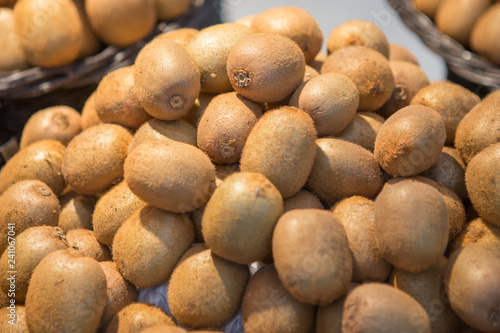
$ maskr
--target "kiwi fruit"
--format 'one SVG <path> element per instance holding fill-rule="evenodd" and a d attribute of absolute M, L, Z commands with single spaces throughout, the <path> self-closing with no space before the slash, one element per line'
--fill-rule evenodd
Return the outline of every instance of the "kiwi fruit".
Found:
<path fill-rule="evenodd" d="M 248 333 L 287 332 L 292 333 L 297 332 L 313 332 L 314 323 L 315 307 L 309 304 L 303 303 L 295 299 L 286 289 L 281 282 L 273 265 L 268 265 L 263 267 L 252 276 L 244 293 L 242 304 L 242 319 L 244 332 Z"/>
<path fill-rule="evenodd" d="M 3 47 L 3 51 L 0 55 L 0 71 L 11 71 L 28 69 L 28 67 L 20 46 L 20 41 L 18 36 L 14 31 L 14 21 L 13 10 L 9 8 L 0 8 L 0 29 L 2 33 L 0 37 L 0 43 Z"/>
<path fill-rule="evenodd" d="M 85 10 L 85 0 L 76 0 L 75 2 L 82 25 L 83 39 L 83 43 L 82 48 L 79 54 L 78 58 L 83 59 L 99 52 L 101 48 L 101 43 L 97 36 L 91 27 Z"/>
<path fill-rule="evenodd" d="M 256 15 L 247 15 L 238 19 L 233 23 L 236 23 L 246 25 L 246 26 L 251 27 L 252 22 Z"/>
<path fill-rule="evenodd" d="M 314 162 L 316 152 L 314 145 L 316 138 L 316 132 L 312 118 L 305 112 L 293 107 L 282 107 L 267 112 L 260 118 L 250 133 L 244 146 L 240 162 L 241 171 L 262 173 L 267 178 L 278 188 L 284 198 L 290 197 L 301 189 L 306 182 Z"/>
<path fill-rule="evenodd" d="M 341 201 L 331 208 L 333 214 L 344 228 L 352 254 L 353 260 L 353 270 L 352 281 L 357 282 L 383 282 L 387 280 L 392 270 L 392 265 L 385 260 L 377 245 L 375 235 L 375 204 L 372 200 L 359 196 L 352 196 Z"/>
<path fill-rule="evenodd" d="M 100 82 L 95 93 L 94 101 L 94 105 L 97 115 L 102 122 L 119 124 L 132 129 L 136 129 L 145 122 L 152 118 L 143 108 L 140 104 L 135 94 L 134 73 L 134 66 L 127 66 L 115 70 L 105 75 Z"/>
<path fill-rule="evenodd" d="M 494 225 L 500 228 L 500 170 L 499 166 L 500 158 L 500 142 L 485 149 L 475 156 L 469 163 L 467 167 L 465 176 L 467 191 L 471 201 L 483 221 Z"/>
<path fill-rule="evenodd" d="M 84 229 L 74 229 L 67 232 L 66 237 L 67 243 L 70 248 L 70 252 L 76 257 L 83 256 L 89 257 L 94 259 L 99 262 L 103 261 L 107 261 L 111 260 L 111 253 L 108 247 L 98 242 L 92 230 Z"/>
<path fill-rule="evenodd" d="M 291 95 L 294 91 L 303 81 L 306 63 L 304 56 L 299 46 L 290 39 L 284 36 L 270 33 L 257 33 L 244 38 L 234 45 L 228 57 L 227 64 L 227 73 L 232 86 L 236 92 L 253 101 L 264 103 L 278 102 Z"/>
<path fill-rule="evenodd" d="M 168 302 L 171 312 L 180 324 L 189 328 L 217 328 L 222 326 L 235 316 L 240 306 L 249 277 L 249 271 L 247 266 L 234 263 L 217 256 L 203 244 L 199 244 L 187 251 L 173 272 L 171 277 L 167 295 Z"/>
<path fill-rule="evenodd" d="M 476 218 L 468 223 L 458 235 L 450 244 L 448 249 L 448 253 L 452 253 L 461 248 L 469 245 L 478 243 L 479 244 L 490 247 L 500 250 L 500 228 L 496 226 L 486 223 L 480 218 Z"/>
<path fill-rule="evenodd" d="M 395 83 L 395 87 L 389 100 L 377 112 L 386 118 L 387 118 L 402 108 L 408 106 L 416 94 L 418 94 L 422 89 L 430 84 L 428 77 L 422 69 L 416 65 L 403 61 L 390 61 L 389 63 L 391 67 Z"/>
<path fill-rule="evenodd" d="M 389 60 L 392 61 L 404 61 L 412 63 L 418 66 L 419 66 L 419 64 L 418 60 L 412 52 L 406 48 L 400 45 L 392 43 L 389 43 Z"/>
<path fill-rule="evenodd" d="M 54 0 L 48 7 L 45 2 L 36 0 L 23 0 L 16 4 L 14 8 L 14 32 L 19 38 L 22 51 L 27 62 L 31 65 L 45 67 L 57 67 L 69 64 L 78 58 L 83 46 L 83 27 L 76 4 L 70 0 Z"/>
<path fill-rule="evenodd" d="M 204 240 L 213 253 L 225 259 L 241 264 L 247 264 L 264 259 L 271 254 L 271 241 L 274 227 L 283 210 L 283 201 L 280 193 L 274 185 L 262 174 L 246 172 L 239 172 L 227 177 L 214 192 L 207 204 L 202 217 L 202 232 Z"/>
<path fill-rule="evenodd" d="M 158 325 L 170 325 L 175 327 L 175 324 L 172 318 L 162 309 L 153 305 L 145 303 L 132 303 L 122 308 L 112 319 L 104 332 L 107 333 L 137 333 L 142 332 L 143 329 Z"/>
<path fill-rule="evenodd" d="M 342 48 L 349 46 L 362 46 L 367 47 L 376 51 L 383 55 L 385 58 L 389 58 L 389 43 L 385 34 L 377 25 L 372 22 L 363 20 L 351 20 L 337 26 L 330 34 L 327 41 L 327 49 L 330 54 Z"/>
<path fill-rule="evenodd" d="M 498 277 L 500 273 L 500 252 L 497 248 L 492 248 L 479 244 L 472 244 L 454 252 L 450 257 L 446 265 L 443 277 L 447 297 L 454 312 L 468 325 L 477 330 L 487 332 L 493 332 L 498 331 L 500 317 L 499 313 L 500 295 L 500 289 Z M 480 277 L 480 283 L 478 283 L 478 277 Z"/>
<path fill-rule="evenodd" d="M 260 13 L 253 18 L 251 26 L 257 33 L 268 33 L 281 35 L 289 38 L 295 42 L 300 48 L 304 55 L 306 63 L 311 62 L 320 50 L 323 42 L 323 37 L 321 29 L 317 21 L 307 12 L 300 8 L 292 6 L 282 6 L 269 9 Z"/>
<path fill-rule="evenodd" d="M 132 137 L 129 131 L 120 125 L 110 124 L 101 124 L 89 128 L 78 135 L 69 143 L 64 155 L 61 168 L 65 181 L 76 191 L 83 194 L 94 195 L 107 189 L 120 180 L 123 176 L 123 166 L 127 155 L 128 147 Z"/>
<path fill-rule="evenodd" d="M 119 47 L 126 47 L 146 37 L 154 28 L 157 18 L 155 4 L 149 0 L 144 0 L 108 1 L 105 4 L 98 0 L 85 0 L 85 8 L 89 22 L 93 30 L 99 38 L 107 44 Z"/>
<path fill-rule="evenodd" d="M 308 113 L 314 121 L 318 136 L 333 136 L 339 133 L 351 122 L 355 115 L 359 105 L 359 95 L 357 87 L 347 76 L 336 73 L 328 73 L 309 80 L 300 85 L 290 99 L 289 105 L 296 107 Z"/>
<path fill-rule="evenodd" d="M 0 311 L 0 329 L 2 332 L 19 333 L 29 333 L 28 327 L 26 321 L 26 312 L 25 307 L 20 305 L 16 305 L 15 308 L 14 313 L 12 313 L 13 310 L 7 307 L 1 308 Z"/>
<path fill-rule="evenodd" d="M 500 16 L 500 4 L 496 3 L 490 7 L 479 17 L 472 30 L 469 42 L 472 50 L 497 65 L 500 65 L 500 44 L 496 38 L 500 30 L 500 25 L 498 24 Z"/>
<path fill-rule="evenodd" d="M 432 167 L 420 174 L 420 175 L 431 179 L 453 190 L 463 200 L 467 199 L 467 193 L 465 185 L 465 171 L 466 167 L 460 156 L 459 152 L 454 148 L 448 147 L 444 147 L 437 162 Z"/>
<path fill-rule="evenodd" d="M 342 323 L 343 309 L 345 301 L 347 294 L 332 303 L 326 306 L 318 307 L 315 321 L 316 333 L 342 333 Z"/>
<path fill-rule="evenodd" d="M 445 124 L 447 137 L 445 143 L 448 145 L 453 145 L 457 128 L 460 122 L 469 111 L 481 101 L 477 95 L 465 88 L 457 84 L 445 81 L 446 82 L 436 82 L 426 86 L 419 90 L 413 98 L 410 104 L 415 105 L 421 105 L 426 106 L 438 112 L 442 117 Z"/>
<path fill-rule="evenodd" d="M 23 130 L 20 142 L 20 148 L 22 149 L 32 143 L 40 140 L 49 139 L 60 141 L 65 147 L 71 140 L 74 137 L 82 131 L 81 122 L 81 115 L 73 108 L 66 106 L 54 106 L 38 111 L 31 116 L 26 123 Z"/>
<path fill-rule="evenodd" d="M 435 15 L 439 6 L 443 1 L 444 0 L 413 0 L 413 2 L 417 9 L 421 11 L 426 15 L 432 19 Z"/>
<path fill-rule="evenodd" d="M 227 164 L 238 162 L 247 138 L 258 119 L 262 114 L 262 109 L 258 104 L 247 99 L 239 95 L 235 92 L 221 94 L 213 98 L 209 104 L 200 120 L 197 131 L 197 146 L 206 153 L 214 163 Z"/>
<path fill-rule="evenodd" d="M 191 6 L 194 2 L 194 0 L 151 0 L 155 3 L 157 15 L 159 20 L 171 20 L 181 16 L 189 13 L 191 9 Z"/>
<path fill-rule="evenodd" d="M 10 159 L 7 162 L 0 171 L 0 195 L 4 193 L 11 185 L 19 181 L 26 180 L 38 180 L 48 185 L 55 195 L 60 195 L 66 187 L 66 184 L 61 171 L 61 167 L 65 150 L 64 145 L 58 141 L 54 140 L 40 140 L 19 151 Z"/>
<path fill-rule="evenodd" d="M 445 125 L 439 113 L 427 107 L 420 105 L 411 105 L 403 108 L 387 119 L 379 130 L 375 143 L 374 150 L 374 154 L 379 164 L 385 171 L 394 176 L 410 176 L 418 174 L 432 167 L 438 160 L 446 139 L 446 134 Z"/>
<path fill-rule="evenodd" d="M 86 130 L 90 127 L 103 123 L 102 121 L 97 114 L 96 110 L 95 109 L 94 96 L 95 98 L 95 92 L 93 92 L 88 98 L 85 103 L 82 110 L 81 115 L 81 124 L 82 130 Z"/>
<path fill-rule="evenodd" d="M 138 291 L 136 287 L 124 279 L 116 267 L 116 263 L 109 261 L 99 263 L 104 272 L 107 284 L 107 296 L 106 303 L 100 323 L 100 328 L 106 328 L 114 316 L 122 309 L 128 305 L 137 301 Z"/>
<path fill-rule="evenodd" d="M 135 133 L 129 145 L 128 150 L 129 153 L 142 143 L 155 140 L 169 139 L 196 146 L 197 140 L 197 131 L 195 127 L 183 120 L 165 121 L 158 119 L 151 119 L 143 124 Z"/>
<path fill-rule="evenodd" d="M 322 209 L 324 208 L 321 202 L 318 197 L 311 192 L 303 188 L 293 195 L 283 200 L 283 213 L 295 209 L 308 209 L 306 208 Z"/>
<path fill-rule="evenodd" d="M 194 105 L 181 119 L 188 122 L 195 127 L 198 127 L 199 122 L 208 105 L 212 99 L 218 95 L 212 94 L 200 93 L 195 101 Z"/>
<path fill-rule="evenodd" d="M 60 199 L 60 206 L 61 206 L 58 223 L 58 226 L 66 233 L 71 230 L 81 228 L 91 230 L 92 228 L 92 217 L 96 200 L 95 197 L 82 195 L 72 191 L 63 195 Z"/>
<path fill-rule="evenodd" d="M 484 100 L 487 100 L 496 99 L 500 98 L 500 90 L 496 90 L 494 91 L 493 91 L 487 94 L 484 98 Z"/>
<path fill-rule="evenodd" d="M 464 45 L 467 45 L 469 41 L 469 37 L 473 28 L 481 15 L 486 11 L 491 4 L 491 0 L 443 0 L 436 11 L 435 18 L 436 27 L 443 33 Z"/>
<path fill-rule="evenodd" d="M 360 97 L 359 110 L 364 111 L 373 111 L 377 110 L 385 104 L 390 98 L 394 89 L 394 79 L 388 59 L 376 51 L 364 46 L 348 46 L 340 49 L 329 55 L 321 69 L 321 74 L 332 73 L 338 73 L 346 75 L 354 82 L 358 89 Z"/>
<path fill-rule="evenodd" d="M 359 145 L 335 138 L 321 138 L 316 141 L 316 156 L 312 170 L 307 181 L 307 189 L 313 193 L 324 203 L 330 206 L 345 198 L 356 195 L 373 198 L 379 193 L 384 181 L 382 173 L 373 154 Z"/>
<path fill-rule="evenodd" d="M 30 332 L 96 332 L 106 303 L 106 280 L 105 275 L 98 262 L 91 258 L 85 257 L 75 257 L 67 250 L 59 250 L 46 255 L 33 271 L 26 298 L 26 317 Z"/>
<path fill-rule="evenodd" d="M 252 29 L 246 26 L 235 23 L 222 23 L 202 29 L 191 41 L 187 47 L 187 49 L 197 64 L 201 78 L 201 92 L 210 93 L 214 94 L 232 91 L 233 89 L 227 73 L 227 62 L 229 54 L 236 43 L 254 33 Z"/>
<path fill-rule="evenodd" d="M 419 302 L 426 311 L 431 322 L 432 332 L 453 333 L 457 332 L 462 327 L 462 322 L 452 310 L 444 292 L 443 274 L 447 261 L 446 257 L 442 257 L 437 264 L 431 267 L 426 271 L 415 274 L 396 269 L 393 275 L 393 285 L 398 289 L 406 293 Z"/>
<path fill-rule="evenodd" d="M 165 325 L 157 325 L 149 327 L 140 331 L 140 333 L 187 333 L 188 331 L 178 326 L 176 326 L 164 324 Z M 218 331 L 195 331 L 198 332 L 220 332 Z"/>
<path fill-rule="evenodd" d="M 334 301 L 347 292 L 352 275 L 352 257 L 345 231 L 339 221 L 329 211 L 314 209 L 298 209 L 287 212 L 279 218 L 274 231 L 272 241 L 272 250 L 275 266 L 281 281 L 287 290 L 298 300 L 305 303 L 324 306 Z M 289 250 L 294 247 L 294 251 Z"/>
<path fill-rule="evenodd" d="M 316 56 L 313 61 L 309 62 L 308 66 L 312 67 L 313 68 L 320 73 L 321 73 L 321 69 L 328 55 L 324 52 L 322 52 L 320 51 Z"/>
<path fill-rule="evenodd" d="M 191 41 L 199 32 L 199 30 L 194 28 L 186 27 L 185 27 L 173 30 L 161 34 L 155 37 L 155 38 L 162 39 L 169 39 L 177 42 L 183 46 L 187 48 L 187 47 Z"/>
<path fill-rule="evenodd" d="M 456 130 L 455 145 L 461 156 L 463 161 L 468 164 L 474 156 L 487 147 L 500 141 L 500 133 L 497 128 L 500 128 L 500 104 L 498 98 L 493 97 L 486 98 L 480 103 L 475 106 L 470 112 L 466 114 L 460 122 Z"/>
<path fill-rule="evenodd" d="M 140 198 L 151 205 L 170 211 L 178 213 L 185 213 L 200 207 L 207 202 L 212 192 L 215 180 L 215 169 L 208 156 L 199 149 L 188 144 L 172 141 L 161 140 L 143 143 L 131 152 L 126 159 L 124 169 L 125 179 L 131 191 Z"/>
<path fill-rule="evenodd" d="M 36 226 L 28 229 L 22 232 L 19 232 L 15 238 L 15 242 L 11 242 L 15 250 L 14 252 L 4 251 L 0 259 L 0 278 L 1 276 L 0 286 L 3 292 L 7 294 L 13 294 L 11 298 L 18 303 L 24 303 L 32 274 L 35 268 L 46 255 L 55 251 L 67 249 L 68 247 L 63 231 L 59 228 L 51 226 Z M 8 279 L 11 276 L 8 272 L 13 270 L 9 265 L 15 262 L 15 282 Z M 11 282 L 15 285 L 14 292 L 11 290 Z M 15 260 L 11 260 L 13 252 L 15 255 Z"/>
<path fill-rule="evenodd" d="M 377 197 L 375 203 L 375 235 L 379 249 L 386 260 L 399 269 L 412 273 L 419 273 L 436 264 L 444 253 L 448 242 L 449 228 L 449 221 L 446 203 L 439 191 L 427 184 L 409 180 L 402 180 L 384 188 Z"/>
<path fill-rule="evenodd" d="M 341 132 L 336 135 L 337 138 L 357 144 L 373 153 L 376 137 L 380 128 L 386 119 L 374 112 L 357 112 L 352 120 Z"/>
<path fill-rule="evenodd" d="M 389 285 L 375 282 L 360 285 L 353 289 L 346 299 L 344 305 L 342 323 L 342 332 L 348 333 L 361 332 L 385 333 L 389 332 L 394 333 L 398 332 L 417 333 L 431 333 L 431 325 L 429 317 L 423 307 L 411 296 Z"/>
<path fill-rule="evenodd" d="M 136 211 L 146 205 L 146 203 L 131 192 L 126 182 L 123 181 L 113 187 L 101 197 L 96 204 L 92 218 L 92 224 L 95 236 L 100 243 L 111 246 L 115 235 L 115 234 L 124 222 L 128 218 Z"/>
<path fill-rule="evenodd" d="M 15 235 L 18 235 L 29 228 L 44 225 L 53 226 L 57 226 L 60 210 L 60 205 L 56 196 L 47 185 L 37 180 L 24 180 L 16 183 L 7 189 L 0 197 L 0 235 L 0 254 L 6 249 Z"/>
<path fill-rule="evenodd" d="M 186 114 L 193 106 L 200 91 L 200 73 L 196 63 L 185 47 L 172 40 L 166 39 L 155 39 L 144 46 L 136 57 L 134 68 L 135 92 L 140 104 L 153 117 L 164 120 L 175 120 L 180 118 Z"/>
<path fill-rule="evenodd" d="M 137 286 L 143 288 L 155 286 L 166 282 L 170 276 L 177 262 L 194 240 L 194 232 L 192 224 L 187 215 L 176 214 L 150 206 L 145 206 L 137 211 L 128 218 L 118 230 L 113 240 L 112 246 L 113 250 L 113 257 L 118 269 L 125 279 Z"/>

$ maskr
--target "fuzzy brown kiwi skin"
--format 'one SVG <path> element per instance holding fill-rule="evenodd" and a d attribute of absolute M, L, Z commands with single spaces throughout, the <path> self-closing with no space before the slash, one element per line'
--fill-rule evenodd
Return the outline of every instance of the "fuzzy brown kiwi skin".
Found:
<path fill-rule="evenodd" d="M 92 215 L 96 201 L 95 197 L 81 195 L 75 192 L 68 192 L 60 198 L 61 209 L 59 215 L 58 226 L 66 233 L 71 230 L 80 228 L 92 230 Z"/>
<path fill-rule="evenodd" d="M 56 196 L 45 183 L 35 180 L 27 180 L 16 183 L 7 189 L 0 198 L 0 232 L 3 236 L 0 239 L 0 253 L 3 253 L 9 244 L 9 235 L 11 238 L 12 231 L 17 235 L 30 228 L 44 225 L 53 226 L 57 226 L 60 210 L 59 202 Z"/>
<path fill-rule="evenodd" d="M 66 185 L 61 170 L 61 166 L 65 149 L 64 145 L 58 141 L 54 140 L 41 140 L 32 144 L 15 154 L 5 165 L 0 171 L 0 194 L 4 193 L 6 189 L 16 182 L 23 180 L 34 179 L 42 181 L 50 187 L 55 195 L 60 195 L 66 187 Z"/>
<path fill-rule="evenodd" d="M 63 231 L 59 228 L 51 226 L 39 226 L 30 228 L 18 234 L 15 239 L 16 263 L 15 268 L 16 272 L 15 291 L 15 295 L 13 299 L 20 304 L 25 302 L 29 283 L 34 269 L 46 255 L 54 251 L 67 249 L 68 247 Z M 0 259 L 1 275 L 2 279 L 0 285 L 2 292 L 9 293 L 10 285 L 10 281 L 6 279 L 9 277 L 8 271 L 12 271 L 9 267 L 9 252 L 5 250 Z"/>
<path fill-rule="evenodd" d="M 187 47 L 192 39 L 199 33 L 199 29 L 185 27 L 183 28 L 177 29 L 167 32 L 161 34 L 155 37 L 155 38 L 162 39 L 169 39 L 179 43 L 180 44 L 185 47 Z"/>
<path fill-rule="evenodd" d="M 100 262 L 103 261 L 108 261 L 112 259 L 110 249 L 105 245 L 99 243 L 94 234 L 93 230 L 83 229 L 75 229 L 69 231 L 66 236 L 66 239 L 70 248 L 71 253 L 76 256 L 85 256 L 90 257 Z"/>
<path fill-rule="evenodd" d="M 445 290 L 451 306 L 455 313 L 469 326 L 483 332 L 496 332 L 500 323 L 500 316 L 499 312 L 500 296 L 499 280 L 497 278 L 500 273 L 500 253 L 498 249 L 490 248 L 480 244 L 472 244 L 454 252 L 450 257 L 447 263 L 443 276 L 443 280 L 445 284 Z"/>
<path fill-rule="evenodd" d="M 479 215 L 485 222 L 493 224 L 495 226 L 500 227 L 500 193 L 498 189 L 500 185 L 500 170 L 499 166 L 500 156 L 500 142 L 488 147 L 475 156 L 468 164 L 465 177 L 468 194 L 471 201 Z"/>
<path fill-rule="evenodd" d="M 13 10 L 2 5 L 2 1 L 0 1 L 0 28 L 3 32 L 0 43 L 3 45 L 3 51 L 1 56 L 0 54 L 0 70 L 8 72 L 18 70 L 24 70 L 29 67 L 22 52 L 19 41 L 19 37 L 14 32 L 14 25 Z"/>
<path fill-rule="evenodd" d="M 25 333 L 29 332 L 28 327 L 26 321 L 26 311 L 24 306 L 16 304 L 15 311 L 15 317 L 14 321 L 10 316 L 12 310 L 6 307 L 0 309 L 0 329 L 2 332 L 19 333 Z"/>
<path fill-rule="evenodd" d="M 136 332 L 142 332 L 142 329 L 161 324 L 164 325 L 170 325 L 175 326 L 173 319 L 162 309 L 156 306 L 146 303 L 132 303 L 122 308 L 112 319 L 104 332 L 107 333 Z"/>
<path fill-rule="evenodd" d="M 359 145 L 373 153 L 374 149 L 374 146 L 377 134 L 380 128 L 385 121 L 383 117 L 373 112 L 357 112 L 350 124 L 341 132 L 336 135 L 336 137 Z"/>
<path fill-rule="evenodd" d="M 414 64 L 418 66 L 419 66 L 419 63 L 416 57 L 406 48 L 397 44 L 390 43 L 389 46 L 389 60 L 392 61 L 406 61 Z"/>
<path fill-rule="evenodd" d="M 95 101 L 94 96 L 95 98 L 95 92 L 93 92 L 88 98 L 85 103 L 82 110 L 81 115 L 81 122 L 82 130 L 86 130 L 90 127 L 103 123 L 102 122 L 96 112 L 95 107 Z"/>
<path fill-rule="evenodd" d="M 305 189 L 301 189 L 301 190 L 292 196 L 287 198 L 283 202 L 283 213 L 295 209 L 305 209 L 309 208 L 318 209 L 325 209 L 318 197 L 311 192 Z"/>
<path fill-rule="evenodd" d="M 500 228 L 490 224 L 483 222 L 481 218 L 476 218 L 468 223 L 453 241 L 449 245 L 447 253 L 453 253 L 459 249 L 469 245 L 478 243 L 479 244 L 490 247 L 500 250 Z"/>
<path fill-rule="evenodd" d="M 469 42 L 472 50 L 486 58 L 495 64 L 500 66 L 499 45 L 495 42 L 498 35 L 499 28 L 497 23 L 500 17 L 500 4 L 497 3 L 490 6 L 479 18 L 475 24 L 471 34 Z"/>

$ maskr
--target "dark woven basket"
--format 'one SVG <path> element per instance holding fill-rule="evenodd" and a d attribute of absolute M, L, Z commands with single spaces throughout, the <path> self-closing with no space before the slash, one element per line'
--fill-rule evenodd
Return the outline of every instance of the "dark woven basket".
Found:
<path fill-rule="evenodd" d="M 433 21 L 415 7 L 412 0 L 388 0 L 391 6 L 397 11 L 403 22 L 408 28 L 415 32 L 426 45 L 445 60 L 449 71 L 448 79 L 463 85 L 475 92 L 479 95 L 483 96 L 492 91 L 500 89 L 500 68 L 484 58 L 468 50 L 459 42 L 440 32 L 434 24 Z"/>
<path fill-rule="evenodd" d="M 25 123 L 32 114 L 40 109 L 55 105 L 67 105 L 81 111 L 84 103 L 97 86 L 102 77 L 115 69 L 133 64 L 138 53 L 146 43 L 159 34 L 184 27 L 188 27 L 200 29 L 221 22 L 218 10 L 218 0 L 196 0 L 189 14 L 178 18 L 170 22 L 162 22 L 158 24 L 153 32 L 144 39 L 126 48 L 120 48 L 109 46 L 104 49 L 98 54 L 62 67 L 48 69 L 37 67 L 13 73 L 0 73 L 0 144 L 4 143 L 13 137 L 19 137 Z"/>

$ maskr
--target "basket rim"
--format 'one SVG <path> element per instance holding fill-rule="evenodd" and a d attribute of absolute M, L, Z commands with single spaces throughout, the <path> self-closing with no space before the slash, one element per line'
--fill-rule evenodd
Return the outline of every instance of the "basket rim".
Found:
<path fill-rule="evenodd" d="M 423 13 L 416 8 L 412 0 L 387 0 L 392 7 L 399 15 L 404 24 L 411 30 L 416 33 L 425 45 L 440 56 L 445 60 L 450 70 L 462 77 L 474 83 L 489 87 L 491 91 L 500 89 L 500 68 L 485 58 L 475 53 L 468 50 L 461 44 L 457 41 L 439 31 L 433 21 Z"/>

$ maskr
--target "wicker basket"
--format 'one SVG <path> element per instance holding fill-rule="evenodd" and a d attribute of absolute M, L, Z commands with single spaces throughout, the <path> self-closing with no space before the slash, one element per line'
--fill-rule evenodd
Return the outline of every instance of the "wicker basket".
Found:
<path fill-rule="evenodd" d="M 148 37 L 126 48 L 120 48 L 109 46 L 104 49 L 98 54 L 62 67 L 46 69 L 37 67 L 13 73 L 0 73 L 0 145 L 14 137 L 19 137 L 23 127 L 29 117 L 35 112 L 43 108 L 55 105 L 68 105 L 80 111 L 88 97 L 94 91 L 102 77 L 115 69 L 133 64 L 136 56 L 143 46 L 158 34 L 184 27 L 190 27 L 200 29 L 220 22 L 218 11 L 218 0 L 196 0 L 190 13 L 170 22 L 160 22 Z"/>
<path fill-rule="evenodd" d="M 500 89 L 500 67 L 493 64 L 484 58 L 468 50 L 461 44 L 457 41 L 440 32 L 431 20 L 424 14 L 415 7 L 412 0 L 388 0 L 391 6 L 397 11 L 405 25 L 410 29 L 415 32 L 426 45 L 445 60 L 449 71 L 448 79 L 463 85 L 475 92 L 479 95 L 483 96 L 492 91 Z"/>

